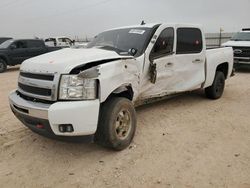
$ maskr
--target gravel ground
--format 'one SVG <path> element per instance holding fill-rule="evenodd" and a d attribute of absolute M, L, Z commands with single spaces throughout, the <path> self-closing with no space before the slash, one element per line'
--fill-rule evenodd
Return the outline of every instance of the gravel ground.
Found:
<path fill-rule="evenodd" d="M 123 187 L 139 187 L 190 188 L 194 187 L 199 188 L 213 187 L 224 188 L 250 188 L 250 182 L 250 70 L 242 70 L 234 77 L 227 81 L 225 92 L 220 100 L 212 101 L 205 98 L 203 92 L 195 92 L 142 107 L 137 109 L 138 126 L 134 140 L 130 148 L 120 152 L 113 152 L 94 144 L 78 143 L 68 143 L 47 139 L 32 132 L 23 126 L 14 116 L 10 110 L 7 98 L 10 91 L 16 88 L 19 67 L 15 67 L 0 75 L 0 83 L 1 87 L 0 94 L 0 187 Z"/>

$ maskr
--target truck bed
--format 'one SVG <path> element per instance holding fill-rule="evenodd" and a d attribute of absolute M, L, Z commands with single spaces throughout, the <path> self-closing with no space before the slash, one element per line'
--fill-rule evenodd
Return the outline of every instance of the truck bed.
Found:
<path fill-rule="evenodd" d="M 222 47 L 218 48 L 208 49 L 206 51 L 206 80 L 203 87 L 205 88 L 211 86 L 213 82 L 216 71 L 216 69 L 220 63 L 221 64 L 222 62 L 228 64 L 228 73 L 226 78 L 230 77 L 233 67 L 233 49 L 230 47 Z"/>

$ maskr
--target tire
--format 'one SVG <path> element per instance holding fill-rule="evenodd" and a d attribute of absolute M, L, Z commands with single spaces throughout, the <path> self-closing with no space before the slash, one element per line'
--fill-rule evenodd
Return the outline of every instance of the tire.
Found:
<path fill-rule="evenodd" d="M 225 77 L 223 72 L 217 71 L 213 82 L 212 86 L 209 87 L 205 89 L 205 93 L 207 97 L 207 98 L 212 99 L 219 99 L 222 95 L 224 91 L 225 83 Z"/>
<path fill-rule="evenodd" d="M 0 73 L 2 73 L 6 71 L 7 67 L 7 66 L 6 62 L 2 59 L 0 57 Z"/>
<path fill-rule="evenodd" d="M 118 151 L 122 150 L 128 147 L 133 139 L 136 129 L 136 113 L 133 105 L 131 101 L 125 98 L 115 97 L 110 99 L 101 106 L 99 118 L 98 127 L 95 136 L 95 141 L 101 145 L 112 149 Z"/>

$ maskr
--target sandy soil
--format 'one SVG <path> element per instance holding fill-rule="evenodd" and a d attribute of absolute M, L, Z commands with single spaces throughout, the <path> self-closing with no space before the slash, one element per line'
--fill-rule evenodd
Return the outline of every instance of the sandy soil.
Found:
<path fill-rule="evenodd" d="M 18 68 L 13 68 L 0 75 L 0 156 L 0 187 L 7 187 L 137 187 L 190 188 L 194 187 L 199 188 L 214 187 L 223 188 L 250 188 L 250 74 L 250 70 L 240 72 L 234 77 L 227 81 L 226 88 L 223 98 L 213 101 L 206 99 L 202 92 L 196 92 L 142 107 L 137 109 L 138 123 L 137 131 L 131 147 L 121 152 L 110 151 L 94 144 L 79 144 L 59 142 L 42 137 L 25 128 L 14 116 L 10 110 L 7 98 L 10 91 L 17 87 Z"/>

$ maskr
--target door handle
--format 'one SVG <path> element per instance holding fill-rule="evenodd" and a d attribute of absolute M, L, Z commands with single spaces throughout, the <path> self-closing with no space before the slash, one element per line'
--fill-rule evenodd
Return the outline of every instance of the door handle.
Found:
<path fill-rule="evenodd" d="M 173 63 L 171 62 L 169 62 L 165 65 L 168 66 L 173 66 Z"/>
<path fill-rule="evenodd" d="M 200 59 L 196 59 L 191 62 L 195 63 L 202 63 L 202 60 Z"/>

